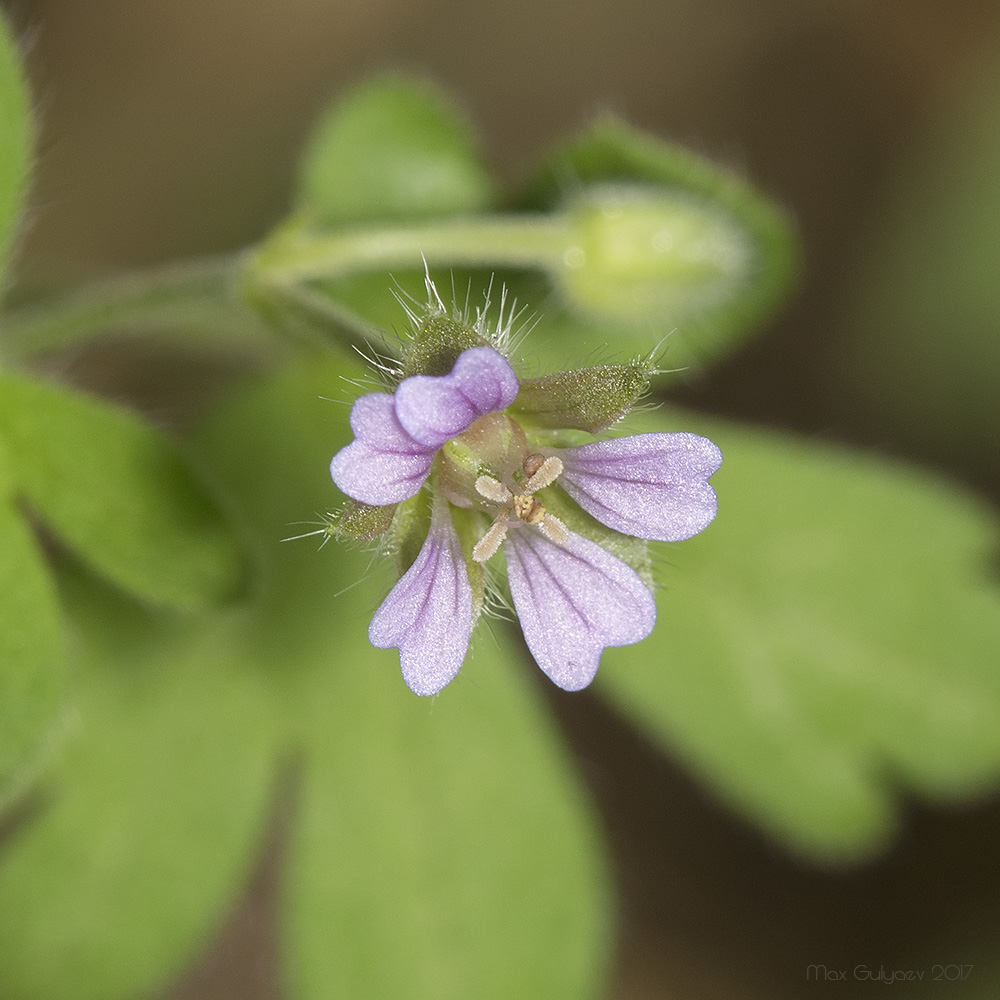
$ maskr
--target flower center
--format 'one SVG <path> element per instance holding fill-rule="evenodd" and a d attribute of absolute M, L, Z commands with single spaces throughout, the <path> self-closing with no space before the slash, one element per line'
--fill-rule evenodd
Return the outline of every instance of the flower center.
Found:
<path fill-rule="evenodd" d="M 564 524 L 547 510 L 533 495 L 536 491 L 551 485 L 563 471 L 563 462 L 555 456 L 547 458 L 537 454 L 529 454 L 522 463 L 522 470 L 526 478 L 519 486 L 517 494 L 492 476 L 483 475 L 476 480 L 475 487 L 481 497 L 499 506 L 500 510 L 490 528 L 473 549 L 473 559 L 481 564 L 494 555 L 506 537 L 509 525 L 517 521 L 537 526 L 553 543 L 562 544 L 566 541 L 568 532 Z"/>

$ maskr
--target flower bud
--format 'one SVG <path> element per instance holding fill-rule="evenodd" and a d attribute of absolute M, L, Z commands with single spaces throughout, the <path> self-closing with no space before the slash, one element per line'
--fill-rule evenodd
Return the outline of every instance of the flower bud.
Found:
<path fill-rule="evenodd" d="M 564 254 L 555 277 L 569 302 L 585 313 L 620 321 L 624 319 L 638 324 L 691 313 L 724 300 L 747 282 L 754 258 L 747 235 L 733 219 L 710 202 L 686 191 L 628 185 L 590 187 L 566 208 L 574 240 Z"/>

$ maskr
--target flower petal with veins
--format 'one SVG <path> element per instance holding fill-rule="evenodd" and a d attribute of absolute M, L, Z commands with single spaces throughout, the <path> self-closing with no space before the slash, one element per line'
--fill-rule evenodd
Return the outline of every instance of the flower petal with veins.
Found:
<path fill-rule="evenodd" d="M 403 428 L 396 417 L 393 397 L 387 394 L 371 393 L 358 398 L 352 408 L 350 422 L 356 438 L 333 457 L 330 468 L 332 478 L 341 491 L 359 502 L 379 506 L 398 502 L 416 495 L 429 473 L 434 453 L 415 441 Z"/>
<path fill-rule="evenodd" d="M 472 627 L 472 592 L 460 543 L 447 510 L 440 506 L 435 510 L 428 535 L 416 559 L 399 581 L 376 612 L 369 626 L 369 640 L 376 648 L 399 648 L 403 679 L 416 694 L 425 696 L 437 693 L 457 675 L 467 651 Z"/>
<path fill-rule="evenodd" d="M 412 376 L 402 382 L 395 392 L 395 409 L 400 424 L 411 437 L 425 447 L 438 448 L 451 438 L 465 431 L 480 417 L 509 406 L 518 394 L 518 380 L 508 361 L 492 348 L 484 346 L 467 349 L 459 356 L 451 372 L 443 376 Z"/>
<path fill-rule="evenodd" d="M 558 451 L 565 467 L 559 483 L 582 508 L 604 524 L 622 533 L 651 540 L 678 541 L 689 538 L 701 531 L 714 519 L 717 509 L 716 493 L 706 480 L 721 466 L 720 450 L 706 438 L 688 433 L 649 433 L 586 444 Z"/>
<path fill-rule="evenodd" d="M 656 606 L 650 590 L 630 567 L 590 540 L 569 532 L 564 543 L 559 545 L 527 526 L 510 532 L 504 544 L 511 594 L 529 650 L 543 671 L 561 688 L 572 691 L 588 686 L 596 673 L 601 655 L 605 647 L 627 645 L 643 640 L 655 626 Z"/>

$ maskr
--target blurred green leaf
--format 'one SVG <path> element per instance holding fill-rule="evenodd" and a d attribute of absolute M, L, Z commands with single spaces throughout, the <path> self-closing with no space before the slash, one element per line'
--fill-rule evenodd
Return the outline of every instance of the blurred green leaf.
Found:
<path fill-rule="evenodd" d="M 443 215 L 481 212 L 495 201 L 493 183 L 481 161 L 468 124 L 452 102 L 441 90 L 425 81 L 393 73 L 364 82 L 336 102 L 318 126 L 302 168 L 303 193 L 308 203 L 316 206 L 325 222 L 339 225 L 380 220 L 417 219 Z"/>
<path fill-rule="evenodd" d="M 31 530 L 14 506 L 5 452 L 0 441 L 0 627 L 0 810 L 9 797 L 23 790 L 42 760 L 63 697 L 65 653 L 60 616 L 55 593 Z"/>
<path fill-rule="evenodd" d="M 171 441 L 125 411 L 77 392 L 8 374 L 0 377 L 0 428 L 10 452 L 16 489 L 54 532 L 110 580 L 143 598 L 179 608 L 196 607 L 232 596 L 243 568 L 234 537 Z"/>
<path fill-rule="evenodd" d="M 683 148 L 649 136 L 608 115 L 585 132 L 549 153 L 519 202 L 526 208 L 549 211 L 561 206 L 579 223 L 580 259 L 568 258 L 562 280 L 564 299 L 578 320 L 594 327 L 593 331 L 542 325 L 536 339 L 549 335 L 625 350 L 646 351 L 669 332 L 669 366 L 705 365 L 736 348 L 776 311 L 790 289 L 797 265 L 797 245 L 791 224 L 784 214 L 739 177 Z M 593 343 L 603 327 L 604 340 Z"/>
<path fill-rule="evenodd" d="M 705 432 L 720 445 L 726 461 L 713 479 L 720 498 L 719 518 L 700 536 L 670 548 L 659 601 L 660 621 L 651 640 L 626 650 L 608 650 L 598 680 L 600 690 L 672 754 L 680 756 L 724 798 L 795 851 L 816 858 L 845 859 L 869 854 L 887 839 L 897 818 L 892 792 L 897 785 L 942 802 L 984 793 L 1000 782 L 1000 670 L 1000 591 L 996 588 L 997 523 L 994 514 L 958 488 L 909 467 L 700 419 L 671 420 L 672 428 Z M 664 429 L 661 414 L 644 422 L 649 429 Z"/>
<path fill-rule="evenodd" d="M 68 602 L 78 627 L 75 734 L 37 812 L 15 835 L 0 859 L 0 996 L 54 1000 L 127 1000 L 146 995 L 178 972 L 179 963 L 190 961 L 219 924 L 247 878 L 266 814 L 276 758 L 273 713 L 260 678 L 233 656 L 243 623 L 238 616 L 161 624 L 116 592 L 100 590 L 91 578 L 78 582 Z"/>
<path fill-rule="evenodd" d="M 608 946 L 599 846 L 562 746 L 517 657 L 499 652 L 492 636 L 484 635 L 459 677 L 435 703 L 417 699 L 402 685 L 395 653 L 363 651 L 366 621 L 353 618 L 336 640 L 340 654 L 307 706 L 314 747 L 299 830 L 292 845 L 286 943 L 292 996 L 317 1000 L 336 995 L 364 998 L 402 997 L 432 1000 L 515 997 L 578 998 L 594 995 L 606 969 Z"/>
<path fill-rule="evenodd" d="M 31 149 L 30 99 L 16 47 L 5 15 L 0 14 L 0 276 L 6 271 L 9 256 L 23 204 L 27 183 Z"/>

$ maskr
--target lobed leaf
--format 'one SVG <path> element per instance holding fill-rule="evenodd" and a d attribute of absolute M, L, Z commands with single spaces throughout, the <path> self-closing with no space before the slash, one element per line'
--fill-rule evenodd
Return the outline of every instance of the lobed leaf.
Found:
<path fill-rule="evenodd" d="M 599 690 L 665 749 L 683 758 L 720 796 L 794 851 L 819 859 L 849 859 L 869 854 L 885 842 L 897 821 L 896 796 L 905 790 L 942 802 L 983 794 L 1000 783 L 1000 676 L 1000 596 L 996 584 L 996 516 L 961 490 L 926 473 L 878 459 L 700 419 L 689 423 L 718 443 L 726 460 L 712 480 L 720 497 L 719 517 L 702 535 L 672 547 L 659 600 L 660 621 L 651 639 L 629 650 L 608 650 L 598 680 Z M 647 429 L 663 429 L 664 417 L 647 418 Z"/>
<path fill-rule="evenodd" d="M 177 448 L 163 435 L 121 409 L 83 394 L 7 373 L 0 377 L 0 431 L 7 441 L 17 491 L 57 535 L 107 578 L 144 599 L 182 609 L 218 602 L 234 594 L 243 567 L 236 543 L 216 506 L 193 475 Z"/>
<path fill-rule="evenodd" d="M 368 620 L 391 583 L 387 574 L 365 574 L 371 556 L 331 546 L 322 549 L 298 542 L 271 549 L 253 646 L 282 675 L 291 709 L 306 745 L 301 813 L 290 844 L 282 927 L 289 996 L 308 1000 L 340 995 L 375 1000 L 391 995 L 418 998 L 543 996 L 555 999 L 590 995 L 604 970 L 607 953 L 604 875 L 593 821 L 555 730 L 515 656 L 504 656 L 485 635 L 455 682 L 435 700 L 417 698 L 405 687 L 395 651 L 372 650 L 367 641 Z M 325 507 L 335 493 L 328 477 L 329 456 L 347 441 L 346 408 L 326 400 L 344 369 L 326 367 L 273 384 L 234 407 L 213 427 L 209 447 L 234 494 L 256 498 L 245 505 L 257 537 L 278 537 L 288 517 Z M 253 442 L 256 465 L 227 445 L 238 428 Z"/>
<path fill-rule="evenodd" d="M 163 626 L 119 594 L 102 589 L 89 577 L 73 585 L 68 602 L 77 627 L 74 737 L 46 788 L 41 806 L 0 855 L 0 996 L 55 1000 L 130 1000 L 163 985 L 191 960 L 220 922 L 247 879 L 266 813 L 276 757 L 273 712 L 261 682 L 234 653 L 244 622 L 235 614 L 224 620 L 207 616 Z"/>

